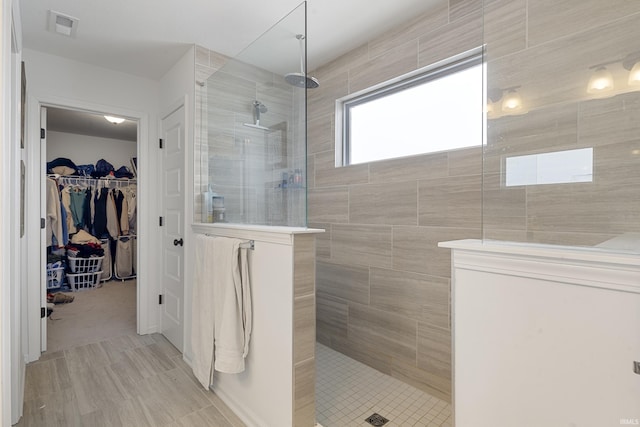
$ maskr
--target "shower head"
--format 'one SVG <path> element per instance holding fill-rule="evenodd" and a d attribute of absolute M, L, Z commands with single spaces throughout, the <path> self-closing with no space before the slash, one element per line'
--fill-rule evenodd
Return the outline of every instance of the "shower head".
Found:
<path fill-rule="evenodd" d="M 261 113 L 265 113 L 269 110 L 264 104 L 257 100 L 253 102 L 254 117 L 255 123 L 244 123 L 244 127 L 245 126 L 257 129 L 265 130 L 269 130 L 269 128 L 260 125 L 260 117 Z"/>
<path fill-rule="evenodd" d="M 304 70 L 303 42 L 306 36 L 299 34 L 295 36 L 299 40 L 300 54 L 300 68 L 301 72 L 297 72 L 291 73 L 286 74 L 284 78 L 287 83 L 294 86 L 302 88 L 306 88 L 311 89 L 319 87 L 319 82 L 317 78 L 309 76 L 307 76 Z"/>
<path fill-rule="evenodd" d="M 319 87 L 319 82 L 316 78 L 311 76 L 307 76 L 302 73 L 290 73 L 285 75 L 285 81 L 291 85 L 302 88 L 307 88 L 311 89 Z"/>

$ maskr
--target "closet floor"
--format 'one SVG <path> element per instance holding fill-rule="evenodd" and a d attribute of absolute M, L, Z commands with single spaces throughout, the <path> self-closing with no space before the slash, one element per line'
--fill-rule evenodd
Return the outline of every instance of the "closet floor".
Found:
<path fill-rule="evenodd" d="M 135 282 L 111 281 L 101 288 L 72 293 L 75 299 L 72 303 L 54 306 L 53 320 L 49 321 L 49 350 L 43 354 L 39 361 L 31 363 L 26 368 L 24 414 L 17 426 L 61 426 L 130 426 L 134 427 L 149 426 L 193 427 L 198 426 L 245 427 L 241 420 L 212 392 L 202 388 L 178 351 L 160 333 L 142 336 L 135 334 Z M 55 342 L 51 337 L 63 324 L 63 319 L 67 321 L 66 342 Z M 127 311 L 123 306 L 133 304 Z"/>
<path fill-rule="evenodd" d="M 65 294 L 74 297 L 74 301 L 70 303 L 53 305 L 53 312 L 47 320 L 47 352 L 54 352 L 81 345 L 98 342 L 113 337 L 136 334 L 136 280 L 132 279 L 124 282 L 115 280 L 104 282 L 101 287 L 77 292 L 65 292 Z"/>

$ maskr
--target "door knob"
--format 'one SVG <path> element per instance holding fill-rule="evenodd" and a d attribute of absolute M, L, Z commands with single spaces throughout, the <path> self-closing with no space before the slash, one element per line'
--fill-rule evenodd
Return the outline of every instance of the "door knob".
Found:
<path fill-rule="evenodd" d="M 176 246 L 183 246 L 183 240 L 181 237 L 178 241 L 178 239 L 174 239 L 173 243 L 175 247 Z"/>

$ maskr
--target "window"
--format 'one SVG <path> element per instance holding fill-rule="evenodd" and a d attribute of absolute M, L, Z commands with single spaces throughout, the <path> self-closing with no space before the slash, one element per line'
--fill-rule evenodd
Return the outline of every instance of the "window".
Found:
<path fill-rule="evenodd" d="M 534 185 L 568 183 L 593 182 L 593 148 L 588 148 L 511 157 L 506 158 L 505 165 L 505 186 L 511 186 Z"/>
<path fill-rule="evenodd" d="M 483 124 L 483 79 L 482 58 L 480 54 L 473 54 L 412 74 L 356 95 L 338 101 L 338 115 L 342 112 L 342 136 L 336 140 L 343 145 L 337 148 L 337 165 L 341 166 L 414 155 L 481 145 Z"/>

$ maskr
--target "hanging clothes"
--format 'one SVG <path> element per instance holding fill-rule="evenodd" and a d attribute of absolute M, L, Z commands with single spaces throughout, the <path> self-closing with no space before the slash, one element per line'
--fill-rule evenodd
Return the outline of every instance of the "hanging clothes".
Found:
<path fill-rule="evenodd" d="M 127 203 L 128 209 L 128 213 L 129 233 L 135 233 L 137 224 L 137 198 L 136 194 L 137 190 L 137 185 L 130 185 L 125 191 L 125 196 Z"/>
<path fill-rule="evenodd" d="M 69 195 L 70 193 L 70 207 L 73 219 L 74 226 L 76 227 L 76 230 L 80 230 L 84 228 L 84 205 L 86 197 L 85 192 L 81 189 L 77 187 L 70 189 Z"/>
<path fill-rule="evenodd" d="M 94 199 L 95 201 L 94 229 L 94 235 L 99 238 L 105 237 L 108 233 L 107 232 L 107 201 L 109 190 L 108 188 L 102 188 L 97 191 Z"/>
<path fill-rule="evenodd" d="M 66 221 L 67 229 L 69 234 L 73 234 L 77 231 L 75 226 L 71 209 L 71 204 L 70 187 L 64 187 L 61 192 L 61 198 L 62 206 L 65 210 L 66 216 Z"/>
<path fill-rule="evenodd" d="M 110 236 L 115 239 L 120 235 L 120 231 L 118 218 L 116 206 L 114 198 L 113 192 L 109 191 L 107 193 L 107 204 L 106 208 L 107 226 L 107 230 Z"/>
<path fill-rule="evenodd" d="M 60 195 L 57 182 L 51 178 L 47 178 L 46 185 L 46 203 L 47 219 L 46 224 L 47 242 L 47 246 L 53 246 L 55 241 L 55 246 L 63 246 L 67 243 L 64 241 L 62 223 L 63 220 L 61 210 Z"/>
<path fill-rule="evenodd" d="M 90 233 L 93 233 L 92 225 L 93 221 L 91 213 L 91 209 L 92 193 L 91 186 L 84 191 L 83 215 L 82 214 L 84 226 Z"/>

